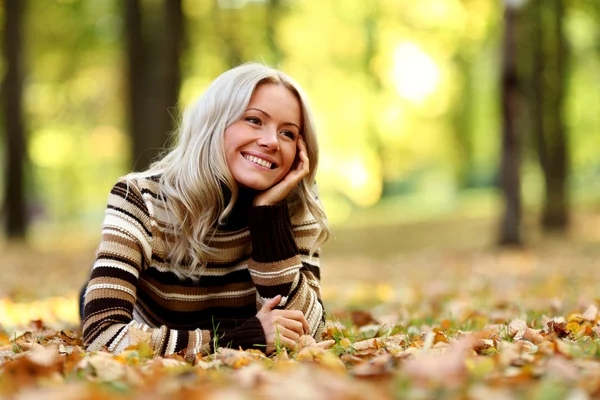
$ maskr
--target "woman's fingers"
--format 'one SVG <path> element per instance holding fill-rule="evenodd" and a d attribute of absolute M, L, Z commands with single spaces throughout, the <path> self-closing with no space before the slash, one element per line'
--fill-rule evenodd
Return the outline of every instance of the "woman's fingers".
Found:
<path fill-rule="evenodd" d="M 310 328 L 308 323 L 304 315 L 301 311 L 297 310 L 275 310 L 278 316 L 288 319 L 296 321 L 300 323 L 303 329 L 305 334 L 310 334 Z"/>
<path fill-rule="evenodd" d="M 271 311 L 280 303 L 281 299 L 281 295 L 278 295 L 273 298 L 265 301 L 259 312 L 264 314 Z"/>
<path fill-rule="evenodd" d="M 280 335 L 278 339 L 273 343 L 273 350 L 277 349 L 277 347 L 285 347 L 291 350 L 295 349 L 297 341 L 288 338 L 282 335 Z"/>
<path fill-rule="evenodd" d="M 300 168 L 301 166 L 304 173 L 304 177 L 309 171 L 309 158 L 308 160 L 306 145 L 302 137 L 301 136 L 298 142 L 299 154 L 299 155 L 301 162 L 299 166 Z"/>
<path fill-rule="evenodd" d="M 287 326 L 284 325 L 278 322 L 277 324 L 276 322 L 275 338 L 275 342 L 276 344 L 278 340 L 280 341 L 284 339 L 287 339 L 293 342 L 294 344 L 297 343 L 301 335 L 300 335 L 292 329 L 288 329 Z"/>
<path fill-rule="evenodd" d="M 309 160 L 307 154 L 306 144 L 302 138 L 299 138 L 297 146 L 298 146 L 298 156 L 300 160 L 296 166 L 289 170 L 286 176 L 277 184 L 256 196 L 254 200 L 254 206 L 272 205 L 277 203 L 287 197 L 292 190 L 301 182 L 303 178 L 309 174 L 310 170 Z"/>
<path fill-rule="evenodd" d="M 292 331 L 296 334 L 298 338 L 303 335 L 305 334 L 303 324 L 299 321 L 292 319 L 280 317 L 275 321 L 275 325 L 284 327 L 288 330 Z"/>

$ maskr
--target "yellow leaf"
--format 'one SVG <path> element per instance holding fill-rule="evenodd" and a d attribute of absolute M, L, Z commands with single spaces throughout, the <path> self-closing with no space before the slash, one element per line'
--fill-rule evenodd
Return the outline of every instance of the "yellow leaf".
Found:
<path fill-rule="evenodd" d="M 570 322 L 566 325 L 566 329 L 571 332 L 575 334 L 579 331 L 580 327 L 579 323 L 572 321 L 574 322 Z"/>

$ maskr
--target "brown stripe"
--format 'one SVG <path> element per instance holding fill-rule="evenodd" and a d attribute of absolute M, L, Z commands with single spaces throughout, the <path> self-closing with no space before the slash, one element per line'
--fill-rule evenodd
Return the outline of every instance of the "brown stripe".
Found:
<path fill-rule="evenodd" d="M 244 295 L 238 294 L 232 294 L 232 297 L 221 297 L 213 299 L 208 299 L 200 301 L 189 301 L 177 299 L 166 299 L 161 297 L 149 288 L 142 284 L 139 290 L 143 290 L 151 300 L 161 306 L 174 311 L 188 312 L 201 311 L 205 309 L 216 307 L 243 307 L 250 304 L 254 305 L 256 301 L 256 292 L 254 291 Z M 223 293 L 227 292 L 226 288 L 222 292 Z M 154 312 L 152 316 L 156 316 Z"/>
<path fill-rule="evenodd" d="M 139 249 L 139 245 L 131 236 L 125 235 L 125 237 L 122 235 L 118 235 L 110 232 L 116 230 L 113 228 L 107 228 L 102 236 L 103 243 L 106 241 L 105 245 L 111 244 L 115 244 L 133 248 Z"/>
<path fill-rule="evenodd" d="M 166 285 L 149 276 L 144 276 L 139 282 L 140 287 L 148 287 L 148 284 L 153 286 L 162 292 L 171 293 L 169 294 L 175 293 L 183 295 L 192 295 L 197 296 L 215 294 L 226 292 L 239 291 L 245 291 L 253 288 L 254 284 L 250 281 L 242 282 L 236 282 L 217 287 L 196 287 L 184 286 Z"/>
<path fill-rule="evenodd" d="M 119 299 L 131 302 L 132 304 L 136 299 L 128 293 L 120 290 L 111 289 L 107 289 L 103 288 L 104 289 L 96 289 L 92 291 L 87 293 L 85 297 L 85 304 L 93 300 L 102 299 Z"/>

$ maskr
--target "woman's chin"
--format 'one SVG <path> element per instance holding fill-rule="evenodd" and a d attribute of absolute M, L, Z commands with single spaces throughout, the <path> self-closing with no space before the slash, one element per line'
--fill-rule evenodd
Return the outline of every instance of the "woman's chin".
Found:
<path fill-rule="evenodd" d="M 247 189 L 251 189 L 257 191 L 263 191 L 268 189 L 273 186 L 273 184 L 269 182 L 260 182 L 249 180 L 244 180 L 240 181 L 237 181 L 237 182 L 239 186 Z"/>

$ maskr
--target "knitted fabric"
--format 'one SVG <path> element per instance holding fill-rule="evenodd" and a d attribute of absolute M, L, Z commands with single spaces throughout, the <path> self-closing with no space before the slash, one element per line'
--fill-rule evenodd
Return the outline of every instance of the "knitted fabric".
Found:
<path fill-rule="evenodd" d="M 210 257 L 198 280 L 180 279 L 172 272 L 168 257 L 170 245 L 167 239 L 175 228 L 169 224 L 169 214 L 160 199 L 158 178 L 154 177 L 119 182 L 111 189 L 103 225 L 102 237 L 85 294 L 82 326 L 84 343 L 88 350 L 107 349 L 115 354 L 142 341 L 149 343 L 157 355 L 178 353 L 190 356 L 214 352 L 216 346 L 265 349 L 265 335 L 256 314 L 265 300 L 281 294 L 283 298 L 278 308 L 301 310 L 309 323 L 311 335 L 319 340 L 324 327 L 325 315 L 320 293 L 319 252 L 309 256 L 309 251 L 320 230 L 317 221 L 308 213 L 291 221 L 286 204 L 256 207 L 242 201 L 235 209 L 226 225 L 218 228 L 207 243 L 218 251 Z"/>

